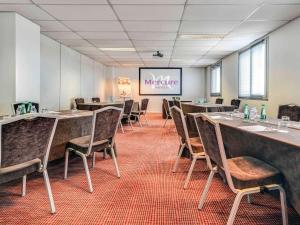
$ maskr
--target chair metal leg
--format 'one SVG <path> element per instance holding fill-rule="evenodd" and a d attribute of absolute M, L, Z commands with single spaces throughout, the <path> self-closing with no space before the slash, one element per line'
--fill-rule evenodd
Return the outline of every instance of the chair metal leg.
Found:
<path fill-rule="evenodd" d="M 120 173 L 117 161 L 115 155 L 115 151 L 113 147 L 111 149 L 111 153 L 114 164 L 116 169 L 117 177 L 120 178 Z"/>
<path fill-rule="evenodd" d="M 198 207 L 198 209 L 202 210 L 200 209 L 202 209 L 207 196 L 207 194 L 211 185 L 212 181 L 213 178 L 216 172 L 215 170 L 211 170 L 210 174 L 207 181 L 204 189 L 201 195 Z"/>
<path fill-rule="evenodd" d="M 132 123 L 130 118 L 128 118 L 129 126 L 130 124 L 131 129 L 133 129 Z"/>
<path fill-rule="evenodd" d="M 234 201 L 234 203 L 231 210 L 229 218 L 227 222 L 227 225 L 233 225 L 238 209 L 240 203 L 242 198 L 245 194 L 246 193 L 240 192 L 239 191 Z"/>
<path fill-rule="evenodd" d="M 140 127 L 142 127 L 140 114 L 138 117 L 138 122 Z"/>
<path fill-rule="evenodd" d="M 163 127 L 165 127 L 168 120 L 168 117 L 167 117 L 164 123 Z"/>
<path fill-rule="evenodd" d="M 44 170 L 43 173 L 45 184 L 47 191 L 50 204 L 51 209 L 51 213 L 53 214 L 56 213 L 56 210 L 54 201 L 51 188 L 49 179 L 48 175 L 47 170 Z"/>
<path fill-rule="evenodd" d="M 124 132 L 123 126 L 121 120 L 120 123 L 120 127 L 123 134 Z"/>
<path fill-rule="evenodd" d="M 92 183 L 89 170 L 86 156 L 82 154 L 83 155 L 80 155 L 83 161 L 85 171 L 88 185 L 88 187 L 91 194 L 93 191 Z"/>
<path fill-rule="evenodd" d="M 286 195 L 285 191 L 281 186 L 277 189 L 279 189 L 280 195 L 281 206 L 282 216 L 282 223 L 283 225 L 287 225 L 289 224 L 288 219 L 288 213 L 287 208 Z"/>
<path fill-rule="evenodd" d="M 22 196 L 23 198 L 26 194 L 26 183 L 27 175 L 24 175 L 22 179 Z"/>
<path fill-rule="evenodd" d="M 180 158 L 181 158 L 184 147 L 184 145 L 181 145 L 180 148 L 179 152 L 176 159 L 172 172 L 175 173 L 177 169 Z"/>
<path fill-rule="evenodd" d="M 93 152 L 92 164 L 92 168 L 96 167 L 95 166 L 96 154 L 96 153 L 97 152 Z"/>
<path fill-rule="evenodd" d="M 184 184 L 184 189 L 187 189 L 191 176 L 192 173 L 197 159 L 198 158 L 194 157 L 193 158 L 189 171 Z"/>
<path fill-rule="evenodd" d="M 149 124 L 148 117 L 147 119 L 146 115 L 144 115 L 147 126 L 151 126 Z"/>
<path fill-rule="evenodd" d="M 103 159 L 106 159 L 107 152 L 106 147 L 103 152 Z"/>
<path fill-rule="evenodd" d="M 66 149 L 65 155 L 65 159 L 64 172 L 64 179 L 67 179 L 68 171 L 68 165 L 69 153 L 69 149 Z"/>

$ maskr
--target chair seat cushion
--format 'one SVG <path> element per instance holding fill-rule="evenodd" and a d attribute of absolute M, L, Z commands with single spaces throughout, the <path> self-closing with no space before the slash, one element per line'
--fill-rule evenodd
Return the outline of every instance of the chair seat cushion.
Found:
<path fill-rule="evenodd" d="M 282 184 L 282 176 L 280 172 L 275 168 L 268 164 L 258 159 L 248 156 L 243 156 L 239 157 L 228 159 L 228 165 L 230 173 L 232 177 L 235 188 L 239 189 L 243 189 L 248 188 L 273 184 Z"/>
<path fill-rule="evenodd" d="M 89 146 L 91 138 L 91 136 L 90 135 L 86 136 L 80 137 L 70 140 L 67 145 L 67 148 L 70 148 L 79 151 L 83 153 L 87 153 Z M 109 140 L 105 139 L 107 140 L 104 140 L 96 142 L 93 143 L 92 151 L 102 151 L 109 146 Z"/>
<path fill-rule="evenodd" d="M 195 138 L 191 138 L 189 139 L 192 147 L 193 152 L 199 154 L 197 153 L 201 153 L 205 152 L 203 150 L 203 146 L 199 137 L 193 137 Z"/>

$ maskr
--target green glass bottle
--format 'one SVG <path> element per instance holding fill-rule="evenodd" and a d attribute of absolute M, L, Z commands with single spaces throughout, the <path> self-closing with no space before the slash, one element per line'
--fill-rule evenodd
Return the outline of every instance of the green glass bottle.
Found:
<path fill-rule="evenodd" d="M 27 113 L 31 113 L 32 109 L 32 103 L 30 102 L 29 101 L 27 109 Z"/>
<path fill-rule="evenodd" d="M 248 104 L 245 104 L 244 109 L 244 120 L 249 120 L 250 116 L 250 113 Z"/>
<path fill-rule="evenodd" d="M 266 108 L 265 104 L 262 104 L 261 109 L 260 116 L 260 120 L 262 120 L 262 121 L 266 120 Z"/>

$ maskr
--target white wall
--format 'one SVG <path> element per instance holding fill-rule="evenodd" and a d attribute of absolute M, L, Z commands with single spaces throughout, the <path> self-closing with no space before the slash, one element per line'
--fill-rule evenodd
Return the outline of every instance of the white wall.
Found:
<path fill-rule="evenodd" d="M 105 75 L 105 66 L 63 45 L 41 34 L 41 107 L 45 107 L 51 110 L 69 110 L 73 99 L 77 97 L 84 97 L 88 101 L 90 101 L 91 97 L 100 97 L 101 99 L 105 99 L 105 84 L 106 80 Z"/>
<path fill-rule="evenodd" d="M 279 105 L 292 103 L 300 105 L 300 41 L 300 19 L 297 19 L 274 32 L 269 35 L 269 82 L 268 101 L 247 100 L 243 100 L 241 104 L 247 103 L 251 106 L 255 106 L 260 107 L 261 104 L 267 104 L 267 112 L 270 116 L 277 117 L 278 107 Z M 227 104 L 233 98 L 237 98 L 238 94 L 238 54 L 236 53 L 225 58 L 222 62 L 222 96 Z M 206 87 L 209 93 L 210 84 Z M 209 71 L 207 80 L 210 80 Z M 209 98 L 213 101 L 215 98 Z"/>
<path fill-rule="evenodd" d="M 16 17 L 16 56 L 16 102 L 24 101 L 28 101 L 39 102 L 40 100 L 40 36 L 40 27 L 27 19 L 15 13 Z"/>
<path fill-rule="evenodd" d="M 117 85 L 117 79 L 119 76 L 126 77 L 130 77 L 132 84 L 132 97 L 135 101 L 139 101 L 143 98 L 150 98 L 149 107 L 149 112 L 161 112 L 162 106 L 162 100 L 164 97 L 171 98 L 170 96 L 139 96 L 139 69 L 137 68 L 115 67 L 110 70 L 112 76 L 107 79 L 107 83 L 108 87 L 107 92 L 107 96 L 112 95 L 117 98 L 119 95 Z M 205 68 L 183 68 L 182 87 L 182 93 L 181 100 L 194 100 L 197 98 L 205 96 Z"/>

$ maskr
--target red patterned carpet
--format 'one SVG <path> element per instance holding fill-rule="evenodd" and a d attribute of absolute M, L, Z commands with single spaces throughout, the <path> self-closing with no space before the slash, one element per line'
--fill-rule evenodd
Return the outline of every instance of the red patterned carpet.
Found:
<path fill-rule="evenodd" d="M 135 126 L 133 131 L 126 127 L 126 134 L 119 133 L 117 138 L 118 154 L 118 159 L 121 172 L 121 179 L 116 179 L 112 159 L 103 160 L 101 155 L 97 157 L 96 167 L 90 171 L 94 188 L 94 194 L 88 193 L 86 181 L 82 163 L 78 157 L 70 161 L 69 180 L 63 180 L 63 162 L 49 168 L 49 174 L 57 210 L 55 215 L 50 214 L 47 196 L 42 177 L 35 175 L 30 176 L 27 186 L 27 195 L 23 198 L 19 196 L 22 184 L 16 182 L 0 187 L 0 224 L 119 224 L 133 225 L 138 224 L 156 225 L 161 224 L 197 224 L 201 225 L 218 224 L 222 225 L 226 223 L 233 202 L 234 196 L 220 179 L 214 179 L 206 204 L 203 211 L 198 211 L 197 206 L 200 195 L 208 176 L 205 164 L 202 160 L 198 162 L 188 190 L 183 190 L 183 183 L 190 163 L 189 159 L 182 159 L 177 173 L 173 174 L 171 170 L 178 148 L 179 143 L 173 126 L 162 128 L 163 121 L 159 115 L 151 115 L 151 127 L 140 128 Z M 235 224 L 245 225 L 262 224 L 274 225 L 281 224 L 280 201 L 270 195 L 254 195 L 254 204 L 249 204 L 244 200 L 240 207 Z M 300 224 L 300 218 L 293 209 L 289 209 L 290 225 Z"/>

